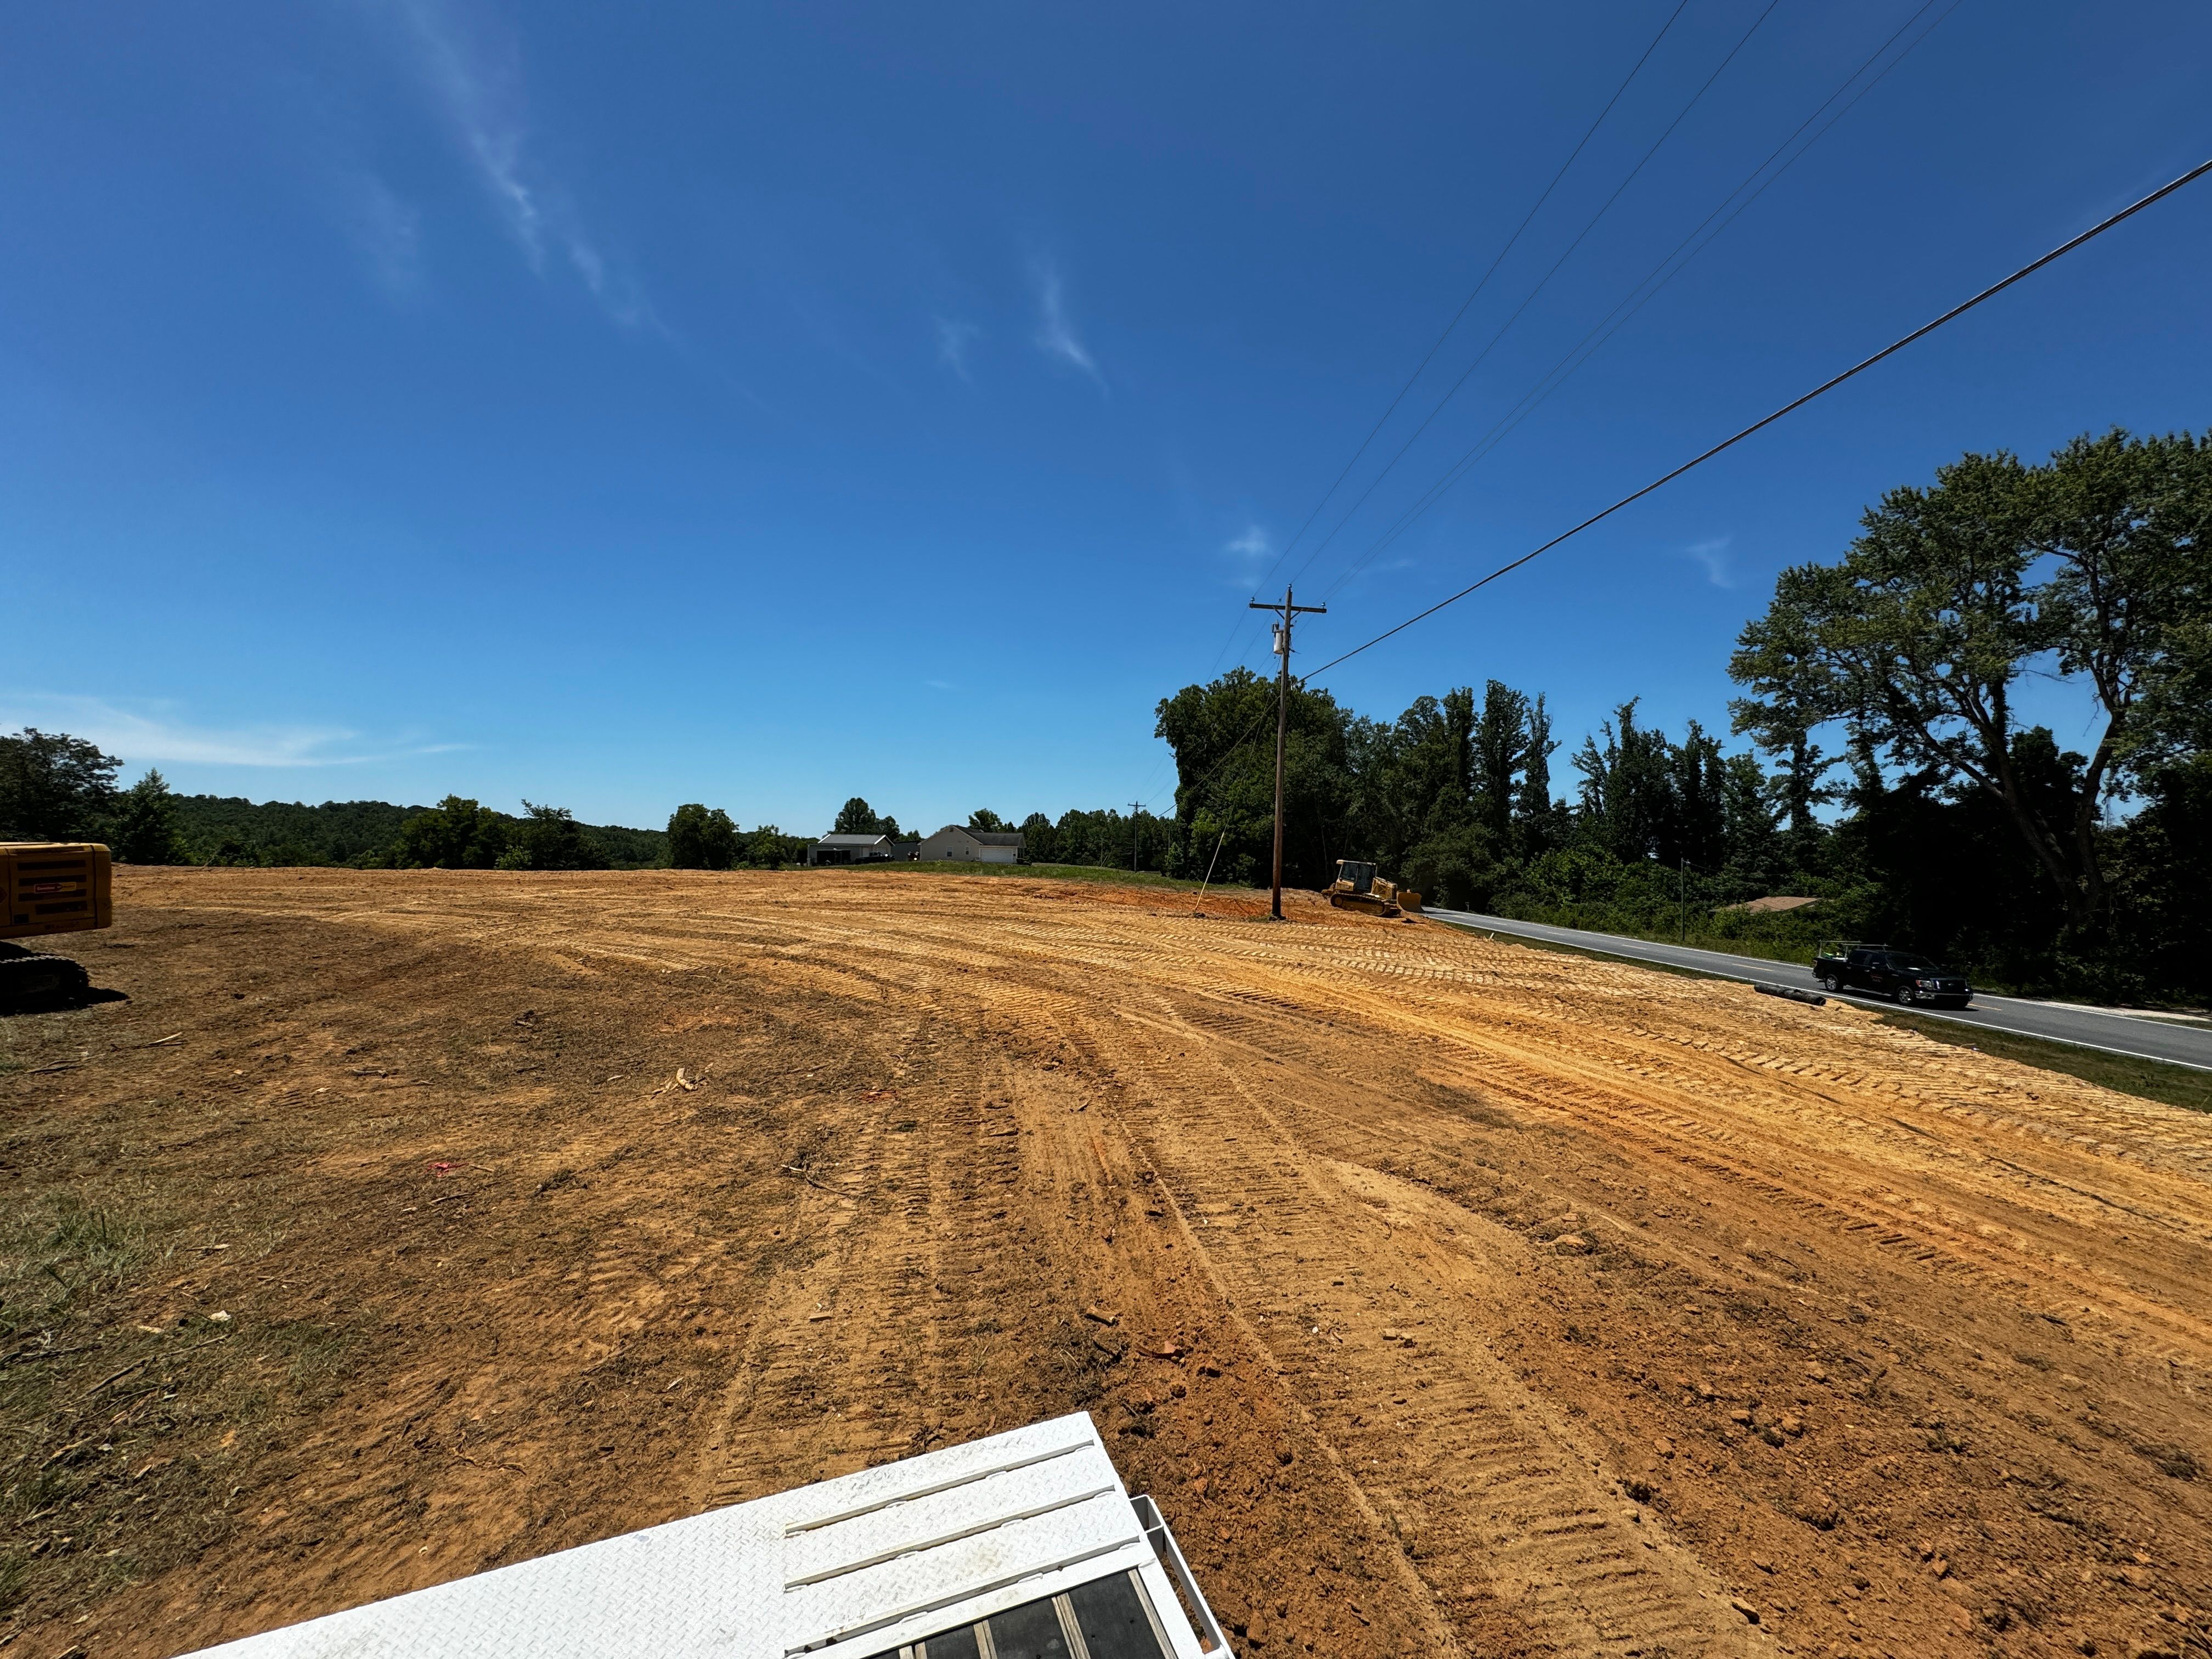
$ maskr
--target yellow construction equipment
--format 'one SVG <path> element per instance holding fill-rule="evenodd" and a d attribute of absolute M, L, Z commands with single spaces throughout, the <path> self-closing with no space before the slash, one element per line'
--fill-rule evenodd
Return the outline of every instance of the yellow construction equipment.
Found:
<path fill-rule="evenodd" d="M 0 842 L 0 941 L 107 927 L 112 922 L 111 856 L 108 847 L 95 843 Z M 0 942 L 0 1006 L 64 1000 L 89 988 L 88 976 L 76 961 Z"/>
<path fill-rule="evenodd" d="M 1337 862 L 1337 878 L 1325 891 L 1332 906 L 1386 917 L 1420 913 L 1423 896 L 1377 876 L 1375 863 L 1342 859 Z"/>

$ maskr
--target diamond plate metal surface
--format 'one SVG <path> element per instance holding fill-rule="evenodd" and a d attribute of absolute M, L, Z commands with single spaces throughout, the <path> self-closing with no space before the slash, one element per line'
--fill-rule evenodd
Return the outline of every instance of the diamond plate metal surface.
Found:
<path fill-rule="evenodd" d="M 362 1607 L 204 1650 L 204 1659 L 780 1659 L 805 1651 L 823 1659 L 857 1659 L 1114 1571 L 1140 1569 L 1181 1659 L 1200 1659 L 1200 1649 L 1088 1414 L 1078 1413 Z"/>
<path fill-rule="evenodd" d="M 1015 1521 L 951 1544 L 919 1551 L 821 1583 L 793 1588 L 786 1594 L 786 1607 L 794 1628 L 838 1638 L 955 1605 L 968 1596 L 1103 1555 L 1143 1540 L 1127 1498 L 1115 1492 L 1034 1520 Z"/>

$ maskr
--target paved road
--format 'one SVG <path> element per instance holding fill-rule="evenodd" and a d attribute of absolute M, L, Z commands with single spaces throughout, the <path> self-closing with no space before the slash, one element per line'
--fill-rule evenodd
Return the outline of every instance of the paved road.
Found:
<path fill-rule="evenodd" d="M 1914 1013 L 2212 1071 L 2212 1029 L 2012 998 L 1980 994 L 1964 1010 L 1914 1008 Z M 1686 968 L 1728 978 L 1780 984 L 1808 990 L 1819 989 L 1808 965 L 1805 966 L 1431 907 L 1425 914 L 1451 923 L 1487 932 L 1536 939 L 1626 958 Z M 1845 992 L 1843 999 L 1875 1006 L 1876 1000 Z"/>

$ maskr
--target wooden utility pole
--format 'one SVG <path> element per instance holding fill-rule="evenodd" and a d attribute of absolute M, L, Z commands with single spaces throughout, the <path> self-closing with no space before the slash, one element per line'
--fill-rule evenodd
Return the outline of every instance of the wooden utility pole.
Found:
<path fill-rule="evenodd" d="M 1296 614 L 1326 614 L 1326 606 L 1296 606 L 1292 601 L 1292 589 L 1286 585 L 1285 599 L 1279 605 L 1255 600 L 1248 607 L 1276 612 L 1280 618 L 1274 629 L 1274 650 L 1279 658 L 1278 725 L 1275 756 L 1272 919 L 1283 921 L 1281 901 L 1284 846 L 1284 794 L 1290 659 L 1293 620 Z"/>

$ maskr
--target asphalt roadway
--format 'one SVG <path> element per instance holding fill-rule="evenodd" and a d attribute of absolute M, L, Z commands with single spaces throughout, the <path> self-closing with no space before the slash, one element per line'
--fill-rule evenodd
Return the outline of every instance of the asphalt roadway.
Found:
<path fill-rule="evenodd" d="M 2165 1020 L 1978 993 L 1965 1009 L 1911 1007 L 1914 1015 L 1954 1021 L 2212 1072 L 2212 1028 L 2181 1024 Z M 1721 977 L 1819 991 L 1809 965 L 1802 965 L 1431 907 L 1424 913 L 1451 924 L 1493 933 L 1531 939 L 1632 960 L 1686 969 Z M 1885 1007 L 1896 1006 L 1885 1000 L 1844 991 L 1838 999 Z"/>

